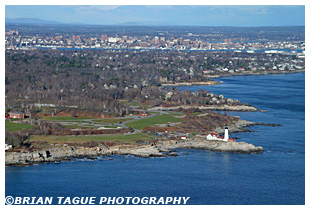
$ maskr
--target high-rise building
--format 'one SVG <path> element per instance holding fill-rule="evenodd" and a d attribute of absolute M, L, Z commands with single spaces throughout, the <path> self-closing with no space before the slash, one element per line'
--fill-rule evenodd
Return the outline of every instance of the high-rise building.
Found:
<path fill-rule="evenodd" d="M 226 39 L 228 38 L 224 39 L 224 43 L 228 44 L 232 44 L 232 39 L 230 38 Z"/>
<path fill-rule="evenodd" d="M 155 36 L 154 41 L 155 44 L 159 44 L 159 37 L 157 36 Z"/>

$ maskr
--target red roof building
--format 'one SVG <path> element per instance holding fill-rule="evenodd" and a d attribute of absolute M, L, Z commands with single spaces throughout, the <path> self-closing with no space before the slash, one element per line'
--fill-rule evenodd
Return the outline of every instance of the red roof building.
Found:
<path fill-rule="evenodd" d="M 235 142 L 235 139 L 234 138 L 230 138 L 229 137 L 228 142 Z"/>
<path fill-rule="evenodd" d="M 25 117 L 24 113 L 20 112 L 10 112 L 9 118 L 10 117 L 12 119 L 24 119 Z"/>
<path fill-rule="evenodd" d="M 235 139 L 233 138 L 229 138 L 228 126 L 226 124 L 224 136 L 218 136 L 218 134 L 216 132 L 210 133 L 206 136 L 206 139 L 209 140 L 217 140 L 227 142 L 235 142 Z"/>

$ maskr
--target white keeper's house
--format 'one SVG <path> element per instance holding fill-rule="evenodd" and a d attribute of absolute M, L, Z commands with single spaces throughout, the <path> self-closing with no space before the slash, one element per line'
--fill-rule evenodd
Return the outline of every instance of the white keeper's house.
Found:
<path fill-rule="evenodd" d="M 235 139 L 233 138 L 229 138 L 229 134 L 228 127 L 226 124 L 224 135 L 224 137 L 218 135 L 218 133 L 212 132 L 214 133 L 209 133 L 206 138 L 208 140 L 215 140 L 229 142 L 235 142 Z"/>

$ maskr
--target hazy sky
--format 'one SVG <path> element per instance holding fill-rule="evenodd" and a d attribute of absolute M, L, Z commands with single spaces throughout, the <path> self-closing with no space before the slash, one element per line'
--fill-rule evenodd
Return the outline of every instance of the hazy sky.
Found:
<path fill-rule="evenodd" d="M 145 5 L 135 6 L 97 6 L 73 5 L 65 6 L 47 5 L 35 6 L 25 5 L 27 6 L 11 5 L 12 6 L 5 5 L 5 18 L 40 18 L 40 19 L 56 21 L 63 23 L 69 23 L 76 22 L 90 24 L 117 24 L 129 22 L 144 23 L 167 25 L 172 25 L 227 26 L 282 26 L 305 25 L 305 6 L 280 6 L 264 5 L 258 6 L 254 5 L 244 6 L 227 6 L 223 5 L 219 6 L 171 6 L 167 5 L 161 6 L 149 6 Z"/>

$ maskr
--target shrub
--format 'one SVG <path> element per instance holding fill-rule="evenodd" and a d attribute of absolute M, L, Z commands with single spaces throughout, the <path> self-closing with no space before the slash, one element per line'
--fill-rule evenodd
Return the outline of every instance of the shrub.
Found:
<path fill-rule="evenodd" d="M 6 132 L 5 139 L 5 143 L 10 144 L 14 147 L 20 148 L 21 147 L 29 147 L 30 145 L 29 141 L 28 141 L 30 138 L 30 136 L 26 134 L 19 134 L 7 131 Z"/>

